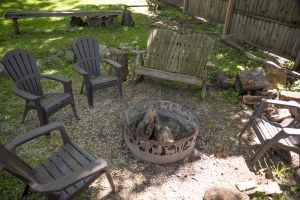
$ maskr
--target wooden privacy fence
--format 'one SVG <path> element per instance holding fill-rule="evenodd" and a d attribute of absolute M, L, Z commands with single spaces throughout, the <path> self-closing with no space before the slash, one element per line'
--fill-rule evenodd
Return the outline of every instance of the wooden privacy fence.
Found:
<path fill-rule="evenodd" d="M 184 0 L 184 10 L 186 13 L 206 18 L 213 21 L 221 22 L 225 21 L 226 12 L 228 12 L 228 17 L 225 23 L 224 33 L 229 34 L 241 40 L 253 45 L 290 58 L 296 58 L 300 48 L 300 0 Z M 227 5 L 232 2 L 231 7 Z"/>
<path fill-rule="evenodd" d="M 167 3 L 173 5 L 179 6 L 179 7 L 183 6 L 183 1 L 185 0 L 161 0 L 162 2 Z"/>
<path fill-rule="evenodd" d="M 228 0 L 188 0 L 190 1 L 185 0 L 185 6 L 184 8 L 185 12 L 193 15 L 209 19 L 210 20 L 218 22 L 223 22 L 225 18 L 226 11 L 228 2 Z"/>

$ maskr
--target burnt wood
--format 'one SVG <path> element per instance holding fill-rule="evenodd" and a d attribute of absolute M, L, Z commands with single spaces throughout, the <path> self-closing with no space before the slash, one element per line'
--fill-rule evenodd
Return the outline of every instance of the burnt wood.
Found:
<path fill-rule="evenodd" d="M 116 27 L 117 23 L 117 17 L 124 14 L 122 10 L 108 10 L 110 11 L 102 10 L 91 10 L 83 11 L 69 10 L 65 10 L 63 11 L 9 11 L 5 12 L 4 17 L 6 18 L 10 18 L 13 20 L 13 24 L 15 32 L 15 34 L 20 34 L 19 26 L 18 23 L 18 19 L 22 18 L 26 18 L 47 17 L 67 17 L 67 16 L 71 17 L 71 21 L 70 23 L 72 26 L 77 25 L 83 25 L 83 21 L 81 17 L 110 17 L 112 18 L 112 22 Z M 81 18 L 82 22 L 80 20 Z"/>
<path fill-rule="evenodd" d="M 35 57 L 33 53 L 29 51 L 20 49 L 15 49 L 5 54 L 2 61 L 3 64 L 8 73 L 15 83 L 13 88 L 13 92 L 18 96 L 22 98 L 26 101 L 25 110 L 24 110 L 22 122 L 24 122 L 26 117 L 28 113 L 31 109 L 37 110 L 38 117 L 41 125 L 47 124 L 50 116 L 67 105 L 71 105 L 74 114 L 77 119 L 79 119 L 76 111 L 72 89 L 72 80 L 56 75 L 39 75 L 38 69 L 36 65 L 36 61 Z M 40 82 L 40 78 L 46 78 L 52 80 L 57 81 L 63 84 L 64 88 L 64 93 L 53 93 L 45 94 L 42 89 L 42 86 Z"/>
<path fill-rule="evenodd" d="M 135 134 L 143 138 L 148 139 L 150 138 L 154 130 L 155 125 L 154 122 L 156 114 L 156 108 L 153 106 L 155 105 L 149 105 L 149 107 L 148 107 L 144 117 L 143 118 L 139 123 L 137 127 L 136 132 Z"/>
<path fill-rule="evenodd" d="M 49 199 L 58 199 L 62 200 L 69 199 L 73 199 L 78 194 L 84 190 L 95 180 L 101 175 L 105 173 L 108 180 L 113 191 L 115 191 L 115 187 L 106 162 L 103 158 L 96 158 L 81 148 L 71 141 L 64 128 L 60 123 L 55 122 L 50 124 L 37 128 L 26 134 L 17 137 L 4 147 L 5 146 L 0 145 L 0 166 L 24 182 L 26 186 L 24 193 L 25 194 L 29 187 L 33 190 L 44 194 Z M 57 130 L 59 132 L 63 141 L 63 146 L 56 152 L 49 157 L 45 159 L 34 167 L 32 167 L 16 154 L 16 148 L 25 143 L 39 137 Z"/>
<path fill-rule="evenodd" d="M 114 61 L 106 59 L 101 59 L 99 51 L 99 43 L 97 39 L 93 37 L 82 36 L 74 40 L 72 46 L 73 51 L 77 62 L 74 67 L 75 71 L 84 77 L 81 90 L 83 94 L 83 88 L 85 87 L 88 103 L 91 109 L 94 105 L 93 100 L 93 95 L 94 91 L 105 88 L 114 86 L 118 86 L 119 92 L 122 98 L 122 66 Z M 107 76 L 101 75 L 101 67 L 100 62 L 104 62 L 109 65 L 113 67 L 114 71 L 114 75 L 109 75 Z"/>
<path fill-rule="evenodd" d="M 272 100 L 268 99 L 268 100 L 263 99 L 258 108 L 254 112 L 249 121 L 242 130 L 238 137 L 241 137 L 244 132 L 250 127 L 254 130 L 261 144 L 252 159 L 255 161 L 259 160 L 266 151 L 272 147 L 276 147 L 288 151 L 292 151 L 300 155 L 300 114 L 290 123 L 286 127 L 282 127 L 280 124 L 270 121 L 263 116 L 263 112 L 268 105 L 271 104 L 278 105 L 276 106 L 292 107 L 296 108 L 299 112 L 300 108 L 300 104 L 293 102 L 289 102 L 278 100 Z"/>

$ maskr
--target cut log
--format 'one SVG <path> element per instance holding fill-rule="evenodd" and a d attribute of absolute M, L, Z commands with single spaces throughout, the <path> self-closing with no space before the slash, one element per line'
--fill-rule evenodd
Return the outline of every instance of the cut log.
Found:
<path fill-rule="evenodd" d="M 166 126 L 162 123 L 160 118 L 158 114 L 155 117 L 155 127 L 153 135 L 155 140 L 161 142 L 174 142 L 174 137 L 169 127 Z"/>
<path fill-rule="evenodd" d="M 70 25 L 74 27 L 75 26 L 84 26 L 85 24 L 84 20 L 80 17 L 76 17 L 75 16 L 71 17 Z"/>
<path fill-rule="evenodd" d="M 122 17 L 122 25 L 125 26 L 134 26 L 135 24 L 135 23 L 130 12 L 131 11 L 125 10 Z"/>
<path fill-rule="evenodd" d="M 148 139 L 150 138 L 153 132 L 154 128 L 154 121 L 156 114 L 156 110 L 154 106 L 155 105 L 149 105 L 149 107 L 148 107 L 145 115 L 142 121 L 140 121 L 138 125 L 135 134 L 143 138 Z"/>
<path fill-rule="evenodd" d="M 236 90 L 241 94 L 243 94 L 247 92 L 248 91 L 254 91 L 264 89 L 269 83 L 267 80 L 266 74 L 264 70 L 261 68 L 257 68 L 257 69 L 246 71 L 241 72 L 237 73 L 236 77 L 235 86 Z"/>
<path fill-rule="evenodd" d="M 129 55 L 129 50 L 123 49 L 122 50 L 116 49 L 110 49 L 110 59 L 122 65 L 122 73 L 123 81 L 127 81 L 129 73 L 128 65 Z M 109 70 L 109 74 L 113 74 L 114 72 L 114 68 L 111 67 Z"/>
<path fill-rule="evenodd" d="M 242 101 L 244 104 L 251 105 L 259 104 L 262 98 L 262 96 L 256 96 L 248 95 L 244 95 L 242 99 Z"/>

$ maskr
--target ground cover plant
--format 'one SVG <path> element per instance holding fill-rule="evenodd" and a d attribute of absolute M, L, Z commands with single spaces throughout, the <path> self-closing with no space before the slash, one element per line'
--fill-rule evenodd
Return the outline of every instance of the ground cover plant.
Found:
<path fill-rule="evenodd" d="M 63 75 L 72 79 L 76 104 L 82 120 L 78 121 L 73 116 L 69 108 L 57 113 L 49 121 L 62 121 L 72 138 L 81 146 L 96 155 L 105 158 L 112 167 L 112 173 L 120 192 L 116 194 L 109 194 L 109 186 L 100 178 L 90 187 L 89 191 L 79 197 L 95 199 L 102 197 L 109 199 L 127 198 L 132 199 L 154 199 L 158 196 L 162 199 L 182 198 L 191 199 L 203 196 L 205 188 L 216 185 L 233 187 L 236 183 L 255 177 L 254 173 L 248 169 L 254 169 L 259 166 L 249 160 L 251 151 L 250 147 L 245 144 L 239 144 L 236 137 L 241 127 L 240 119 L 249 117 L 251 113 L 242 111 L 237 103 L 239 99 L 237 93 L 232 90 L 226 91 L 219 91 L 214 89 L 214 81 L 217 73 L 221 71 L 229 72 L 233 77 L 237 71 L 259 67 L 259 64 L 242 56 L 235 50 L 217 41 L 209 59 L 217 65 L 210 75 L 211 88 L 209 97 L 204 101 L 200 101 L 200 88 L 148 79 L 136 88 L 132 87 L 129 83 L 124 83 L 124 98 L 120 100 L 114 88 L 97 92 L 94 110 L 89 109 L 84 95 L 79 94 L 81 78 L 73 69 L 72 63 L 65 59 L 63 52 L 71 49 L 71 44 L 74 38 L 83 35 L 95 36 L 105 46 L 117 48 L 122 43 L 129 43 L 136 42 L 140 49 L 145 49 L 149 30 L 153 27 L 166 27 L 177 30 L 190 30 L 206 34 L 210 32 L 222 33 L 222 25 L 210 22 L 199 24 L 197 20 L 190 16 L 183 15 L 178 8 L 162 6 L 157 15 L 136 12 L 132 10 L 135 26 L 129 27 L 106 25 L 75 27 L 69 26 L 69 18 L 32 18 L 20 20 L 21 36 L 13 36 L 12 21 L 0 19 L 0 58 L 9 50 L 16 48 L 28 49 L 33 52 L 40 62 L 39 69 L 41 73 L 50 73 Z M 169 99 L 187 106 L 200 116 L 201 134 L 197 143 L 195 153 L 186 160 L 169 166 L 158 166 L 135 159 L 123 143 L 122 136 L 124 121 L 124 115 L 129 106 L 139 101 L 153 98 Z M 24 124 L 20 123 L 24 105 L 24 101 L 13 94 L 11 90 L 13 83 L 9 77 L 0 77 L 0 141 L 2 145 L 14 138 L 40 125 L 34 111 L 30 112 Z M 57 0 L 38 0 L 16 1 L 2 0 L 0 6 L 0 15 L 3 16 L 6 10 L 62 10 L 75 9 L 79 10 L 96 9 L 124 9 L 123 4 L 107 5 L 101 5 L 98 1 L 72 0 L 61 1 Z M 54 135 L 50 140 L 42 138 L 21 148 L 18 152 L 33 165 L 55 150 L 60 144 L 60 138 Z M 18 199 L 23 189 L 23 184 L 6 172 L 0 171 L 0 199 Z M 282 162 L 274 162 L 273 167 L 278 179 L 283 179 L 281 174 L 290 175 L 290 166 L 281 167 Z M 285 193 L 275 198 L 280 198 L 292 199 L 298 187 L 294 184 L 287 186 Z M 62 90 L 61 86 L 51 81 L 41 82 L 46 90 L 53 91 Z M 246 47 L 250 52 L 262 57 L 267 56 L 253 47 Z M 26 199 L 41 199 L 40 195 L 33 192 Z M 263 195 L 257 194 L 253 199 L 266 199 Z M 53 51 L 62 56 L 51 57 Z M 190 194 L 184 194 L 189 187 Z M 126 1 L 116 1 L 115 2 L 126 3 Z"/>

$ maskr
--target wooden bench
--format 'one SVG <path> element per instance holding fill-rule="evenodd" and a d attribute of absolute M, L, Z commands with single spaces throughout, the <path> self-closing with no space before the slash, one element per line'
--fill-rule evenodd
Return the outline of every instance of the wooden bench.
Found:
<path fill-rule="evenodd" d="M 102 19 L 110 20 L 116 27 L 117 23 L 117 17 L 124 14 L 122 10 L 112 10 L 108 11 L 104 10 L 82 11 L 76 11 L 72 10 L 70 11 L 66 10 L 64 11 L 7 11 L 4 16 L 5 18 L 9 18 L 13 20 L 13 24 L 15 32 L 15 34 L 20 34 L 18 19 L 23 18 L 47 17 L 65 17 L 67 16 L 72 17 L 72 20 L 76 20 L 76 18 L 87 17 L 90 19 L 92 19 L 87 22 L 90 26 L 91 25 L 95 23 L 95 19 L 94 21 L 92 20 L 96 17 L 102 17 Z"/>
<path fill-rule="evenodd" d="M 148 76 L 195 85 L 202 87 L 202 97 L 204 97 L 206 92 L 206 88 L 207 72 L 208 68 L 214 66 L 212 63 L 208 62 L 208 56 L 214 45 L 214 40 L 208 36 L 194 33 L 190 34 L 182 34 L 166 29 L 155 29 L 150 31 L 147 44 L 147 52 L 140 51 L 134 52 L 136 55 L 134 63 L 134 74 L 141 75 L 141 80 L 144 76 Z M 146 54 L 146 61 L 144 65 L 144 54 Z"/>

